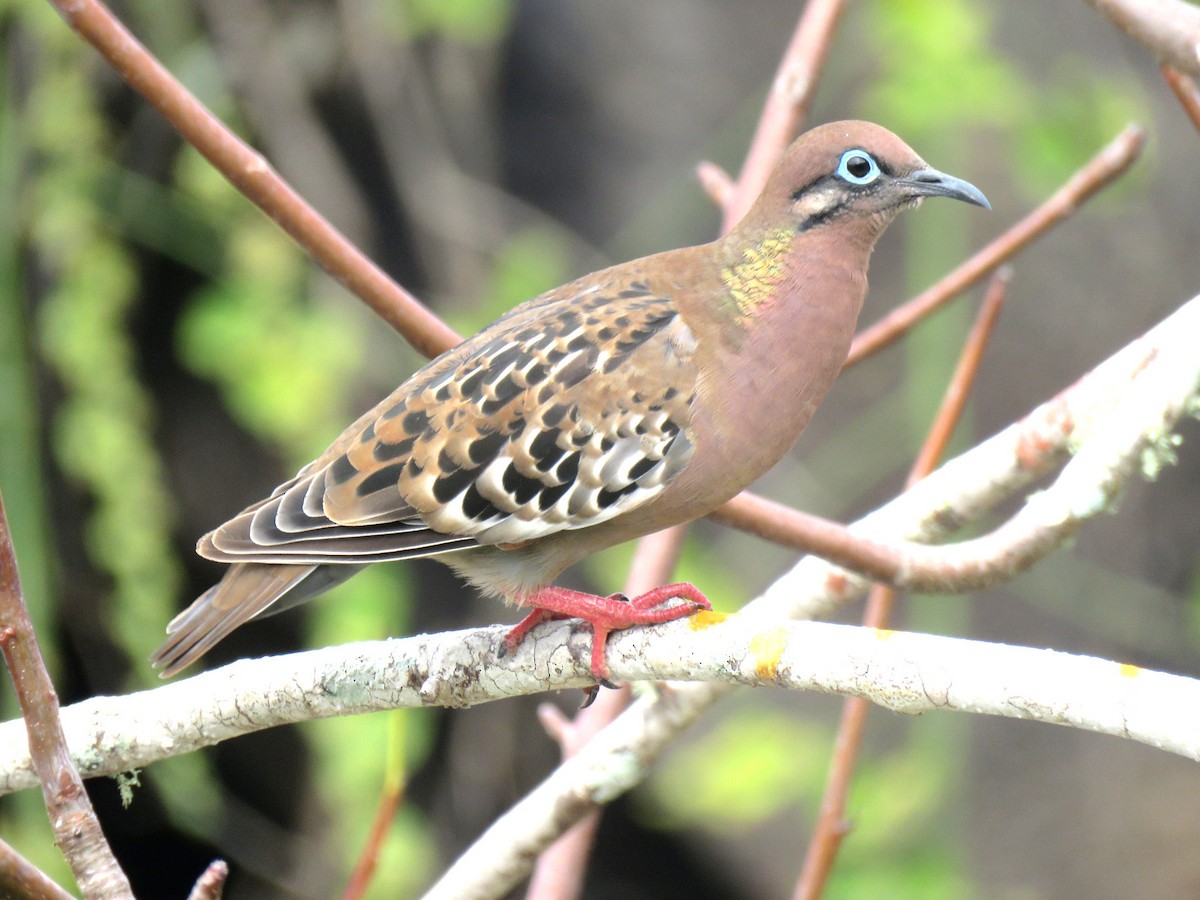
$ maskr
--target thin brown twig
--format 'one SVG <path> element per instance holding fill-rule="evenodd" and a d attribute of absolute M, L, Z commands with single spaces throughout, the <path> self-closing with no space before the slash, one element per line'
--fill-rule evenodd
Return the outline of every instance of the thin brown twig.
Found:
<path fill-rule="evenodd" d="M 786 148 L 801 128 L 806 117 L 830 48 L 833 34 L 845 5 L 845 0 L 809 0 L 777 70 L 754 136 L 728 205 L 723 206 L 722 233 L 727 232 L 739 221 L 756 199 Z"/>
<path fill-rule="evenodd" d="M 1105 16 L 1111 23 L 1147 48 L 1159 61 L 1196 76 L 1200 76 L 1200 8 L 1182 0 L 1086 0 L 1090 5 Z"/>
<path fill-rule="evenodd" d="M 400 777 L 388 777 L 381 792 L 369 833 L 352 873 L 342 894 L 342 900 L 356 900 L 365 896 L 376 871 L 382 846 L 397 812 L 406 794 L 406 787 L 404 779 Z"/>
<path fill-rule="evenodd" d="M 9 844 L 0 839 L 0 897 L 9 898 L 23 898 L 23 900 L 73 900 L 72 895 L 47 876 L 44 872 L 20 854 Z"/>
<path fill-rule="evenodd" d="M 3 501 L 0 496 L 0 649 L 7 665 L 27 729 L 30 753 L 57 842 L 84 897 L 133 898 L 129 883 L 111 851 L 71 757 L 60 720 L 58 698 L 45 666 L 23 596 Z"/>
<path fill-rule="evenodd" d="M 796 900 L 815 900 L 822 894 L 842 842 L 848 831 L 845 812 L 870 704 L 860 698 L 848 698 L 844 703 L 824 794 L 795 895 Z M 1005 299 L 1011 272 L 1006 266 L 994 275 L 950 381 L 941 405 L 907 480 L 908 488 L 933 471 L 946 448 L 965 407 L 982 359 Z M 869 627 L 886 628 L 890 619 L 896 591 L 887 585 L 875 584 L 869 595 L 862 622 Z"/>
<path fill-rule="evenodd" d="M 457 344 L 461 337 L 379 268 L 285 182 L 263 156 L 235 135 L 153 57 L 99 0 L 50 0 L 69 25 L 94 47 L 127 83 L 157 109 L 171 125 L 241 192 L 268 215 L 332 276 L 365 302 L 418 351 L 432 357 Z"/>
<path fill-rule="evenodd" d="M 1173 92 L 1194 126 L 1200 131 L 1200 89 L 1194 79 L 1174 68 L 1168 65 L 1162 65 L 1161 70 L 1164 79 Z"/>
<path fill-rule="evenodd" d="M 1138 157 L 1145 143 L 1145 132 L 1139 126 L 1129 125 L 1087 163 L 1075 172 L 1067 182 L 1037 208 L 925 291 L 859 334 L 852 345 L 845 367 L 850 367 L 900 337 L 921 319 L 954 297 L 978 283 L 998 267 L 1048 230 L 1068 218 L 1086 201 L 1125 172 Z"/>

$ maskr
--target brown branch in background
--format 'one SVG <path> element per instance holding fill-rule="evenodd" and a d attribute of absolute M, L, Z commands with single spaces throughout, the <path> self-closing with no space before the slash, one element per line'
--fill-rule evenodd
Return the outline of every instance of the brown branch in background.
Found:
<path fill-rule="evenodd" d="M 44 800 L 59 850 L 63 853 L 84 897 L 133 898 L 129 883 L 111 851 L 68 750 L 59 715 L 59 700 L 44 664 L 20 586 L 16 560 L 3 504 L 0 496 L 0 650 L 7 665 L 26 726 L 32 762 L 43 790 Z"/>
<path fill-rule="evenodd" d="M 1170 66 L 1164 65 L 1161 70 L 1164 79 L 1174 93 L 1184 110 L 1195 127 L 1200 131 L 1200 89 L 1195 80 Z"/>
<path fill-rule="evenodd" d="M 398 810 L 406 795 L 406 782 L 402 776 L 403 759 L 397 761 L 397 768 L 389 772 L 380 795 L 373 821 L 367 838 L 342 896 L 342 900 L 356 900 L 366 896 L 378 864 L 383 845 Z"/>
<path fill-rule="evenodd" d="M 73 900 L 72 895 L 66 891 L 4 841 L 0 839 L 0 898 L 23 898 L 23 900 Z"/>
<path fill-rule="evenodd" d="M 845 0 L 809 0 L 777 70 L 754 136 L 729 203 L 723 206 L 722 233 L 729 231 L 753 204 L 785 150 L 800 130 L 806 117 L 831 45 L 832 36 L 845 5 Z"/>
<path fill-rule="evenodd" d="M 188 900 L 221 900 L 225 883 L 228 877 L 229 871 L 227 863 L 223 860 L 213 860 L 195 883 L 188 896 Z"/>
<path fill-rule="evenodd" d="M 1200 76 L 1200 8 L 1182 0 L 1086 0 L 1090 5 L 1105 16 L 1111 23 L 1148 49 L 1159 61 L 1196 76 Z"/>
<path fill-rule="evenodd" d="M 844 703 L 824 794 L 795 895 L 795 900 L 815 900 L 821 896 L 842 842 L 849 829 L 845 814 L 848 796 L 864 732 L 869 703 L 861 698 L 848 698 Z M 1006 266 L 994 275 L 974 324 L 965 344 L 934 422 L 911 470 L 907 482 L 908 488 L 933 471 L 943 454 L 960 419 L 976 377 L 985 350 L 1004 302 L 1011 272 Z M 869 594 L 862 622 L 869 627 L 887 628 L 896 592 L 888 586 L 876 583 Z"/>
<path fill-rule="evenodd" d="M 1123 174 L 1139 156 L 1145 142 L 1145 133 L 1139 126 L 1129 125 L 1050 197 L 1025 217 L 925 291 L 859 334 L 854 341 L 845 366 L 850 367 L 897 339 L 923 318 L 954 297 L 978 283 L 990 273 L 1052 227 L 1065 220 L 1093 195 Z"/>
<path fill-rule="evenodd" d="M 456 333 L 379 268 L 291 188 L 259 153 L 235 135 L 177 80 L 128 31 L 99 0 L 50 0 L 70 26 L 96 48 L 117 73 L 168 120 L 173 127 L 242 193 L 281 226 L 322 267 L 368 305 L 422 354 L 433 357 L 460 341 Z"/>

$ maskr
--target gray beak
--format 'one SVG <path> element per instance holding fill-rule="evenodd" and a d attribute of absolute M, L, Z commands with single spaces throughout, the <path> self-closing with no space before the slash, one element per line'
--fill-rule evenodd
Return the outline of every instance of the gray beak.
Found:
<path fill-rule="evenodd" d="M 931 168 L 917 169 L 899 179 L 899 183 L 905 186 L 916 196 L 943 196 L 957 199 L 990 210 L 990 204 L 982 192 L 969 182 Z"/>

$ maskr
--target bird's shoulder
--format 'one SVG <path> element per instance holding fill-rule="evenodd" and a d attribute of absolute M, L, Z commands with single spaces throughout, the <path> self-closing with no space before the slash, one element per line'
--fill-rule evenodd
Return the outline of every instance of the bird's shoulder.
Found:
<path fill-rule="evenodd" d="M 403 501 L 437 531 L 474 535 L 490 543 L 516 542 L 606 519 L 655 495 L 685 461 L 690 409 L 696 386 L 695 338 L 681 318 L 674 293 L 653 285 L 650 274 L 621 267 L 562 287 L 527 302 L 419 372 L 385 401 L 328 468 L 325 509 L 336 519 L 372 519 Z"/>

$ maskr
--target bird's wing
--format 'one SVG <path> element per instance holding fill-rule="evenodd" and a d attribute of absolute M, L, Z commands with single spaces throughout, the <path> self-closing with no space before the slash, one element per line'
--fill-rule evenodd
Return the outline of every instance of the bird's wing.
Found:
<path fill-rule="evenodd" d="M 594 525 L 647 503 L 681 472 L 693 452 L 688 430 L 696 385 L 695 340 L 670 297 L 633 277 L 609 287 L 594 277 L 585 284 L 568 285 L 528 302 L 424 368 L 344 433 L 328 452 L 266 498 L 201 540 L 200 553 L 220 561 L 306 564 L 371 562 L 428 555 L 486 545 L 519 544 L 560 531 Z"/>

